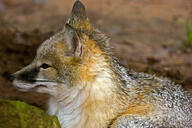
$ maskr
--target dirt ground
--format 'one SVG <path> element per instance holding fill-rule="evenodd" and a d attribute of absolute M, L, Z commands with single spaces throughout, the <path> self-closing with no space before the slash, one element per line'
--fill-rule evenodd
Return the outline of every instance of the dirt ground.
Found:
<path fill-rule="evenodd" d="M 91 1 L 81 0 L 86 5 L 88 14 L 93 25 L 98 28 L 111 38 L 111 45 L 115 54 L 119 59 L 122 64 L 137 71 L 140 71 L 167 77 L 179 84 L 182 84 L 188 91 L 192 92 L 192 48 L 182 48 L 182 42 L 186 39 L 185 26 L 188 19 L 192 21 L 192 0 L 110 0 L 89 0 Z M 10 0 L 11 1 L 0 0 L 0 98 L 13 99 L 22 100 L 45 109 L 45 103 L 48 96 L 44 94 L 28 93 L 23 93 L 16 90 L 8 80 L 8 75 L 18 70 L 30 63 L 35 55 L 36 49 L 42 42 L 55 33 L 62 29 L 67 17 L 69 16 L 74 0 L 70 1 L 66 0 L 16 0 L 18 1 Z"/>

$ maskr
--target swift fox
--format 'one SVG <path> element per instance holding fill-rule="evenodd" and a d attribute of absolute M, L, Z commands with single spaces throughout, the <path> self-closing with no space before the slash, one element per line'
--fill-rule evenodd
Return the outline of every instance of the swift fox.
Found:
<path fill-rule="evenodd" d="M 20 91 L 33 91 L 50 94 L 50 98 L 48 104 L 48 114 L 57 116 L 62 127 L 63 128 L 144 128 L 192 128 L 192 99 L 188 93 L 179 85 L 176 85 L 172 82 L 164 78 L 159 78 L 149 74 L 135 72 L 120 65 L 118 61 L 111 52 L 108 44 L 109 40 L 106 36 L 92 26 L 89 21 L 86 14 L 84 5 L 78 0 L 74 4 L 71 14 L 65 25 L 63 30 L 41 44 L 37 51 L 37 54 L 33 62 L 13 75 L 14 79 L 13 83 Z"/>

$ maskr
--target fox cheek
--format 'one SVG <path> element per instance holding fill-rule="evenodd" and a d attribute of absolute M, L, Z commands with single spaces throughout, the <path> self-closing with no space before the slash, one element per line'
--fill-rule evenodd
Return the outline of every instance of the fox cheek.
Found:
<path fill-rule="evenodd" d="M 37 79 L 46 79 L 47 81 L 47 79 L 56 81 L 57 80 L 58 74 L 56 70 L 52 68 L 45 70 L 40 70 L 37 76 Z"/>

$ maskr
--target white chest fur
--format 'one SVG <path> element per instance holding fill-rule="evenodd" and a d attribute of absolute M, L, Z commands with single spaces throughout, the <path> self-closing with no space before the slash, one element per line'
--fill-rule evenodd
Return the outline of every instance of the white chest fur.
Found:
<path fill-rule="evenodd" d="M 83 89 L 79 87 L 75 87 L 75 88 L 68 90 L 62 93 L 60 93 L 55 97 L 50 98 L 48 105 L 48 114 L 51 115 L 57 115 L 58 118 L 62 127 L 63 128 L 72 128 L 77 126 L 75 125 L 80 123 L 78 122 L 82 121 L 81 118 L 81 117 L 83 113 L 83 109 L 81 106 L 84 102 L 86 97 L 85 93 L 81 92 L 83 91 Z"/>
<path fill-rule="evenodd" d="M 57 95 L 49 100 L 48 109 L 48 114 L 53 115 L 57 115 L 58 118 L 62 127 L 63 128 L 83 128 L 87 127 L 89 128 L 102 127 L 107 125 L 111 119 L 115 116 L 116 110 L 113 109 L 116 108 L 115 103 L 118 101 L 116 96 L 112 93 L 115 86 L 111 83 L 111 81 L 110 77 L 103 77 L 103 75 L 109 75 L 105 73 L 104 73 L 100 76 L 102 77 L 97 77 L 94 82 L 90 84 L 86 84 L 86 86 L 76 86 L 69 89 L 68 90 L 64 89 L 64 90 L 60 89 L 57 91 Z"/>

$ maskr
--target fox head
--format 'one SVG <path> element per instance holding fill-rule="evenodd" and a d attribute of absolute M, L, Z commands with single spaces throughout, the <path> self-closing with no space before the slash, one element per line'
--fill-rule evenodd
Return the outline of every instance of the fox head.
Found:
<path fill-rule="evenodd" d="M 76 1 L 74 5 L 70 16 L 65 25 L 63 30 L 41 44 L 37 51 L 36 57 L 34 58 L 33 62 L 19 71 L 13 74 L 14 78 L 13 84 L 21 91 L 31 91 L 31 90 L 44 93 L 48 93 L 53 95 L 62 88 L 67 89 L 80 84 L 83 86 L 86 82 L 93 82 L 96 78 L 108 65 L 109 58 L 106 57 L 107 52 L 106 51 L 107 39 L 101 32 L 97 30 L 92 27 L 86 14 L 84 5 L 80 1 Z"/>

